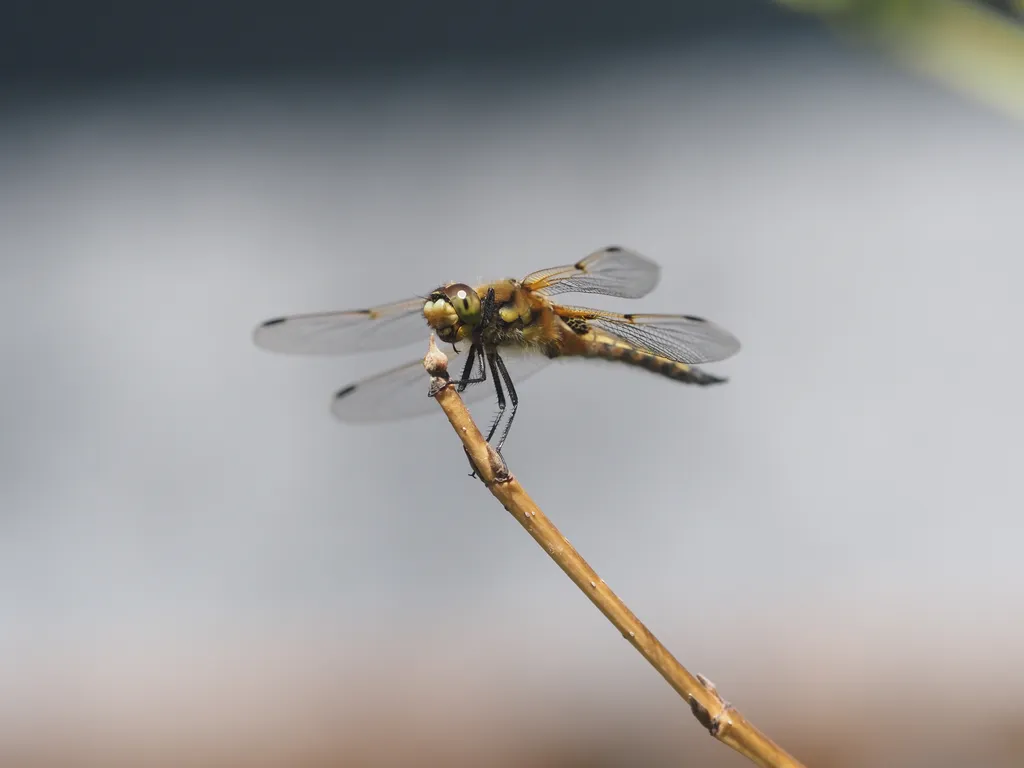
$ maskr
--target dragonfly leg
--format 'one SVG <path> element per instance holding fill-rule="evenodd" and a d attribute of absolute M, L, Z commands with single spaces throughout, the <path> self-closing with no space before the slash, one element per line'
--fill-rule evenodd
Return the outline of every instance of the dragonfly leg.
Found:
<path fill-rule="evenodd" d="M 478 350 L 477 345 L 472 345 L 467 355 L 466 363 L 463 370 L 461 379 L 450 382 L 457 386 L 457 392 L 462 393 L 466 388 L 470 384 L 480 383 L 486 380 L 486 370 L 484 363 L 482 352 L 478 355 Z M 479 362 L 478 370 L 476 378 L 472 376 L 472 370 L 474 362 Z"/>
<path fill-rule="evenodd" d="M 491 373 L 494 381 L 497 398 L 498 409 L 498 413 L 494 419 L 485 440 L 489 443 L 494 435 L 505 411 L 506 405 L 506 401 L 504 393 L 502 389 L 502 378 L 499 374 L 499 365 L 504 366 L 500 362 L 500 358 L 496 350 L 492 350 L 486 354 L 488 363 L 491 369 Z"/>
<path fill-rule="evenodd" d="M 493 377 L 499 410 L 489 430 L 486 440 L 489 443 L 495 432 L 506 407 L 506 402 L 504 394 L 502 390 L 502 380 L 498 373 L 495 362 L 497 355 L 497 351 L 492 351 L 489 355 L 484 349 L 481 353 L 481 368 L 483 368 L 483 357 L 487 357 Z M 472 462 L 470 462 L 473 470 L 469 477 L 475 478 L 477 475 L 476 467 L 472 467 Z M 486 378 L 486 372 L 483 377 Z"/>
<path fill-rule="evenodd" d="M 518 402 L 517 394 L 511 377 L 500 355 L 495 351 L 490 362 L 495 363 L 507 390 L 511 404 L 511 409 L 508 420 L 496 447 L 496 451 L 500 454 L 501 449 L 508 435 L 517 410 Z M 492 366 L 492 373 L 497 380 L 498 373 L 493 371 Z"/>
<path fill-rule="evenodd" d="M 481 305 L 481 318 L 479 327 L 486 328 L 490 326 L 496 308 L 495 291 L 493 287 L 487 291 Z"/>

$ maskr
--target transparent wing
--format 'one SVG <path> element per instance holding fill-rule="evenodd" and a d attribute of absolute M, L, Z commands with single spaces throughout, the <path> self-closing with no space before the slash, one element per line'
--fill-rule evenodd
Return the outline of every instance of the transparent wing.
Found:
<path fill-rule="evenodd" d="M 576 317 L 584 319 L 594 331 L 606 334 L 640 348 L 685 364 L 700 364 L 720 361 L 730 357 L 739 351 L 741 345 L 738 339 L 728 331 L 703 318 L 689 315 L 643 314 L 620 314 L 584 308 L 555 306 L 556 313 L 566 318 Z"/>
<path fill-rule="evenodd" d="M 423 366 L 422 357 L 411 362 L 359 381 L 344 388 L 335 395 L 332 405 L 332 413 L 341 421 L 351 423 L 371 423 L 397 420 L 440 412 L 438 405 L 428 396 L 429 380 Z M 516 385 L 553 362 L 544 355 L 524 349 L 502 347 L 500 353 L 513 380 Z M 487 381 L 469 385 L 462 395 L 464 401 L 468 404 L 486 400 L 496 402 L 495 388 L 489 369 Z M 456 354 L 450 348 L 443 351 L 449 358 L 448 370 L 453 379 L 461 378 L 467 348 Z"/>
<path fill-rule="evenodd" d="M 654 289 L 660 279 L 660 267 L 656 263 L 634 251 L 617 246 L 610 246 L 593 253 L 575 264 L 550 268 L 532 273 L 522 280 L 525 287 L 543 296 L 549 296 L 566 293 L 583 293 L 600 294 L 625 298 L 640 298 Z"/>
<path fill-rule="evenodd" d="M 256 345 L 271 351 L 291 354 L 336 355 L 397 348 L 418 341 L 426 342 L 430 332 L 421 310 L 426 299 L 415 298 L 404 301 L 361 310 L 314 313 L 274 318 L 263 323 L 254 330 L 253 337 Z"/>

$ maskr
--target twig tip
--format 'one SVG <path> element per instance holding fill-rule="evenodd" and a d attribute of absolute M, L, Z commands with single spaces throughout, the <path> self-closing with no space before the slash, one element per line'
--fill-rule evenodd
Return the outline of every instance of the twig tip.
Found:
<path fill-rule="evenodd" d="M 424 359 L 424 366 L 428 374 L 433 377 L 443 376 L 447 375 L 447 367 L 448 359 L 446 355 L 437 347 L 434 334 L 430 334 L 428 351 Z"/>

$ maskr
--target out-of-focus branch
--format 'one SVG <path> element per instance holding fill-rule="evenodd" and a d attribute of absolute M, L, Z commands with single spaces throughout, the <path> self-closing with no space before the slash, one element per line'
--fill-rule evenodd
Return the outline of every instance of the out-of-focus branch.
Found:
<path fill-rule="evenodd" d="M 1017 0 L 1003 4 L 1003 14 L 981 0 L 776 0 L 781 5 L 820 16 L 839 32 L 875 42 L 889 51 L 891 55 L 911 68 L 925 73 L 1013 117 L 1024 120 L 1024 4 Z"/>
<path fill-rule="evenodd" d="M 436 346 L 431 335 L 429 351 L 423 363 L 431 378 L 430 393 L 438 402 L 458 435 L 477 474 L 495 497 L 622 634 L 685 700 L 700 723 L 717 739 L 764 768 L 801 768 L 801 764 L 748 722 L 740 712 L 724 700 L 708 680 L 685 669 L 612 591 L 537 506 L 517 481 L 509 474 L 503 461 L 485 440 L 449 378 L 447 371 L 447 358 Z"/>

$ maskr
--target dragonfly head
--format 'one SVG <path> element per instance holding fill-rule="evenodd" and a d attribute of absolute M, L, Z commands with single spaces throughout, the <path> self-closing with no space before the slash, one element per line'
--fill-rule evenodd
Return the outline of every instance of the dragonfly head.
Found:
<path fill-rule="evenodd" d="M 444 341 L 453 342 L 468 338 L 481 319 L 482 310 L 481 301 L 475 290 L 466 284 L 456 283 L 435 290 L 427 300 L 422 311 L 428 323 Z"/>

